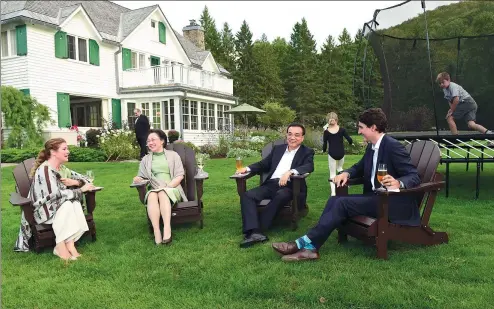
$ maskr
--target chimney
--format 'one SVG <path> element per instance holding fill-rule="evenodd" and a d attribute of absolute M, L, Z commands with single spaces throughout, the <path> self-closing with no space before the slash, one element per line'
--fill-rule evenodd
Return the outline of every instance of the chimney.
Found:
<path fill-rule="evenodd" d="M 183 31 L 183 36 L 193 43 L 201 50 L 205 50 L 204 31 L 204 30 L 200 25 L 196 23 L 196 20 L 192 19 L 191 18 L 190 23 L 190 24 L 182 29 Z"/>

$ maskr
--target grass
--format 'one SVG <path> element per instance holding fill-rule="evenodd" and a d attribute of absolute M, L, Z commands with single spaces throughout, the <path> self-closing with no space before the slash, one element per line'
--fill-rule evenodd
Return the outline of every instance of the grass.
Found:
<path fill-rule="evenodd" d="M 431 219 L 432 229 L 449 232 L 450 244 L 432 247 L 415 246 L 391 242 L 388 261 L 376 260 L 374 250 L 353 239 L 343 247 L 337 244 L 335 232 L 322 248 L 320 261 L 285 265 L 269 246 L 271 241 L 292 240 L 306 232 L 317 220 L 324 207 L 329 193 L 327 165 L 327 155 L 317 155 L 315 161 L 315 172 L 308 178 L 310 214 L 301 221 L 297 232 L 282 226 L 269 231 L 270 242 L 246 249 L 240 249 L 238 245 L 242 238 L 240 209 L 234 181 L 227 178 L 234 171 L 234 159 L 210 160 L 205 169 L 211 177 L 204 183 L 205 225 L 201 231 L 196 223 L 174 227 L 174 243 L 169 247 L 155 247 L 148 231 L 144 208 L 140 204 L 135 190 L 128 186 L 137 169 L 137 163 L 69 163 L 70 168 L 82 172 L 90 168 L 96 175 L 96 184 L 106 188 L 98 194 L 95 215 L 98 239 L 95 243 L 84 239 L 78 247 L 83 256 L 80 260 L 66 264 L 54 257 L 49 249 L 42 253 L 17 253 L 12 251 L 19 227 L 19 210 L 9 205 L 8 196 L 14 189 L 12 167 L 2 168 L 1 204 L 2 212 L 2 308 L 489 308 L 494 304 L 494 235 L 493 230 L 494 164 L 486 164 L 481 175 L 481 192 L 479 200 L 474 200 L 475 169 L 466 172 L 463 164 L 452 165 L 450 197 L 446 199 L 442 194 L 437 201 Z M 345 166 L 355 163 L 359 156 L 347 156 Z M 250 187 L 257 185 L 257 179 L 248 181 Z M 358 192 L 360 188 L 354 187 L 351 191 Z"/>

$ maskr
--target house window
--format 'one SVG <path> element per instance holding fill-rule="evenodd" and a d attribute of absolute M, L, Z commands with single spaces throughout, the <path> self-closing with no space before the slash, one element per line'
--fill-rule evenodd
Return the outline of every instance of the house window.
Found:
<path fill-rule="evenodd" d="M 174 108 L 174 99 L 170 99 L 169 106 L 170 124 L 170 129 L 175 129 L 175 125 Z"/>
<path fill-rule="evenodd" d="M 151 25 L 153 36 L 153 40 L 158 40 L 159 38 L 159 34 L 158 25 L 157 27 L 158 23 L 158 22 L 154 20 L 151 20 Z"/>
<path fill-rule="evenodd" d="M 135 128 L 135 122 L 137 118 L 138 117 L 135 117 L 134 111 L 136 107 L 136 103 L 127 102 L 127 120 L 129 127 L 131 130 Z"/>
<path fill-rule="evenodd" d="M 208 130 L 208 107 L 208 103 L 202 102 L 200 103 L 201 107 L 201 130 L 205 131 Z"/>
<path fill-rule="evenodd" d="M 146 67 L 145 54 L 140 53 L 139 56 L 139 68 L 144 68 Z"/>
<path fill-rule="evenodd" d="M 190 104 L 191 123 L 191 130 L 198 130 L 198 106 L 197 101 L 191 101 Z"/>
<path fill-rule="evenodd" d="M 230 131 L 230 114 L 224 114 L 224 129 Z M 230 106 L 226 105 L 224 105 L 224 112 L 228 111 L 230 108 Z"/>
<path fill-rule="evenodd" d="M 74 36 L 70 35 L 67 35 L 68 54 L 68 58 L 70 59 L 77 60 L 83 62 L 88 62 L 88 46 L 87 39 Z"/>
<path fill-rule="evenodd" d="M 163 108 L 163 112 L 164 128 L 162 129 L 166 130 L 170 130 L 169 119 L 169 108 L 168 101 L 162 101 Z"/>
<path fill-rule="evenodd" d="M 218 125 L 218 130 L 224 130 L 224 123 L 223 119 L 224 119 L 223 109 L 223 105 L 219 105 L 218 103 L 217 107 L 217 111 Z"/>
<path fill-rule="evenodd" d="M 152 28 L 156 28 L 156 23 L 153 19 L 151 22 L 151 26 Z"/>
<path fill-rule="evenodd" d="M 1 58 L 15 56 L 17 55 L 16 31 L 15 29 L 13 30 L 5 31 L 1 32 Z"/>
<path fill-rule="evenodd" d="M 189 105 L 189 101 L 187 100 L 183 100 L 181 106 L 182 104 L 182 116 L 183 128 L 188 130 L 189 128 L 190 130 L 190 122 Z"/>
<path fill-rule="evenodd" d="M 149 103 L 141 103 L 141 108 L 142 114 L 147 115 L 145 116 L 149 117 Z"/>
<path fill-rule="evenodd" d="M 138 53 L 135 52 L 131 52 L 131 68 L 134 69 L 138 68 L 137 57 L 138 57 Z"/>
<path fill-rule="evenodd" d="M 70 107 L 72 124 L 81 127 L 101 127 L 101 101 L 97 102 L 79 103 L 71 104 Z"/>
<path fill-rule="evenodd" d="M 214 104 L 210 103 L 208 104 L 209 108 L 209 130 L 214 130 L 216 129 L 215 122 Z"/>
<path fill-rule="evenodd" d="M 152 120 L 153 118 L 152 127 L 155 129 L 161 129 L 161 109 L 160 102 L 153 102 L 152 105 L 152 113 L 153 115 Z"/>

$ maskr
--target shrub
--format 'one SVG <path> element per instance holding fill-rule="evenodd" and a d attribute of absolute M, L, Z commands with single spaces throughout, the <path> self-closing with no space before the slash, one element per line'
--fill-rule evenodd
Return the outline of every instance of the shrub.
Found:
<path fill-rule="evenodd" d="M 102 134 L 102 131 L 98 129 L 91 129 L 87 131 L 86 130 L 86 135 L 87 147 L 94 148 L 100 147 L 99 146 L 99 141 L 98 137 Z"/>
<path fill-rule="evenodd" d="M 367 145 L 367 143 L 363 141 L 359 142 L 354 140 L 354 143 L 351 145 L 345 144 L 345 154 L 350 155 L 363 155 L 365 152 Z"/>
<path fill-rule="evenodd" d="M 304 145 L 313 149 L 316 150 L 322 149 L 323 143 L 323 129 L 321 128 L 314 129 L 309 127 L 306 127 L 306 132 L 303 143 Z"/>
<path fill-rule="evenodd" d="M 83 148 L 75 146 L 69 146 L 69 162 L 105 162 L 106 157 L 103 151 L 97 149 Z M 29 148 L 21 149 L 9 148 L 1 150 L 1 156 L 2 162 L 7 163 L 19 163 L 27 159 L 32 158 L 36 158 L 43 147 L 37 148 Z"/>
<path fill-rule="evenodd" d="M 258 157 L 261 155 L 259 151 L 257 151 L 249 149 L 231 148 L 228 152 L 226 156 L 229 158 L 234 158 L 239 157 L 243 158 L 252 157 Z"/>
<path fill-rule="evenodd" d="M 180 136 L 180 133 L 178 131 L 174 130 L 169 130 L 167 136 L 168 134 L 168 142 L 171 143 L 172 143 L 178 140 Z"/>
<path fill-rule="evenodd" d="M 284 106 L 277 102 L 266 102 L 261 108 L 266 111 L 266 113 L 258 117 L 260 123 L 267 127 L 274 129 L 281 127 L 286 126 L 295 119 L 296 115 L 295 111 L 288 107 Z"/>
<path fill-rule="evenodd" d="M 118 130 L 109 130 L 102 133 L 99 139 L 100 147 L 104 152 L 106 156 L 106 161 L 113 160 L 138 159 L 139 157 L 140 148 L 137 144 L 135 134 L 133 131 L 127 131 L 116 129 Z"/>

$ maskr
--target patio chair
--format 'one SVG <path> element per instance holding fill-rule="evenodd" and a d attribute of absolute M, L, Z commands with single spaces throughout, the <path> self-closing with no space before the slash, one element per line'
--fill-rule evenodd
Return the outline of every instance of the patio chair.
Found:
<path fill-rule="evenodd" d="M 17 165 L 14 169 L 13 174 L 16 184 L 16 193 L 11 193 L 10 202 L 13 206 L 20 206 L 24 213 L 25 217 L 29 224 L 32 231 L 32 236 L 30 240 L 30 249 L 34 249 L 38 254 L 46 247 L 55 247 L 55 235 L 53 230 L 51 224 L 37 224 L 34 218 L 33 207 L 32 203 L 28 196 L 32 180 L 28 177 L 35 160 L 34 158 L 30 158 Z M 91 236 L 92 241 L 96 241 L 96 234 L 95 223 L 93 217 L 93 213 L 96 206 L 96 191 L 93 191 L 84 193 L 87 210 L 86 219 L 89 229 L 83 236 Z"/>
<path fill-rule="evenodd" d="M 293 200 L 280 209 L 274 221 L 284 223 L 290 222 L 292 230 L 296 230 L 298 226 L 298 222 L 301 218 L 306 216 L 309 210 L 309 208 L 306 202 L 307 198 L 307 188 L 305 179 L 311 174 L 307 173 L 302 175 L 292 175 L 290 178 L 293 188 Z M 240 197 L 247 191 L 247 180 L 257 174 L 251 172 L 244 174 L 230 176 L 230 179 L 235 179 L 237 186 L 237 192 Z M 261 151 L 262 158 L 267 157 L 275 145 L 287 144 L 285 139 L 281 139 L 268 143 Z M 265 199 L 258 203 L 258 212 L 261 213 L 270 201 L 270 199 Z M 260 185 L 262 184 L 268 175 L 268 173 L 259 174 Z"/>
<path fill-rule="evenodd" d="M 185 172 L 185 176 L 181 183 L 183 189 L 188 200 L 188 201 L 179 202 L 172 208 L 171 219 L 171 223 L 172 225 L 190 222 L 195 222 L 199 221 L 201 230 L 203 227 L 203 203 L 202 199 L 203 193 L 203 183 L 207 176 L 197 176 L 197 168 L 194 150 L 188 146 L 180 143 L 173 143 L 166 146 L 167 150 L 175 151 L 180 156 Z M 138 184 L 131 184 L 130 187 L 134 187 L 137 189 L 140 201 L 144 204 L 144 199 L 148 189 L 148 184 L 146 182 Z M 153 234 L 153 230 L 151 222 L 146 212 L 150 234 Z M 160 219 L 160 227 L 163 223 L 161 217 Z"/>
<path fill-rule="evenodd" d="M 345 221 L 338 229 L 338 239 L 339 243 L 343 243 L 347 241 L 347 234 L 363 241 L 368 244 L 377 246 L 377 257 L 383 259 L 388 259 L 388 254 L 387 245 L 389 240 L 396 240 L 412 244 L 433 245 L 440 244 L 448 242 L 448 236 L 446 232 L 436 232 L 430 228 L 429 221 L 438 191 L 445 185 L 441 174 L 436 171 L 440 160 L 440 151 L 436 144 L 431 141 L 418 141 L 406 146 L 407 151 L 410 153 L 411 161 L 417 168 L 418 173 L 422 183 L 417 187 L 409 189 L 403 189 L 399 192 L 379 191 L 377 193 L 380 197 L 380 202 L 378 206 L 378 216 L 375 218 L 364 216 L 355 216 Z M 421 221 L 419 226 L 410 226 L 390 223 L 388 219 L 388 197 L 392 195 L 403 195 L 405 194 L 411 194 L 416 196 L 419 208 L 423 207 L 421 215 Z M 336 189 L 336 196 L 344 196 L 348 195 L 348 186 L 343 186 Z M 363 184 L 363 178 L 349 179 L 347 185 L 352 185 Z"/>

